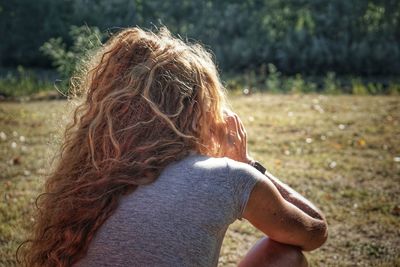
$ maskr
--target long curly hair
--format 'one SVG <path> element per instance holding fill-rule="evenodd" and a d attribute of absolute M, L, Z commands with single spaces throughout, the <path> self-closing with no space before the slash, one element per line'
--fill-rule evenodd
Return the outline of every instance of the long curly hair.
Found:
<path fill-rule="evenodd" d="M 46 181 L 44 193 L 39 199 L 34 229 L 31 238 L 23 245 L 18 254 L 23 266 L 70 266 L 85 256 L 91 241 L 99 228 L 116 210 L 121 196 L 133 192 L 139 186 L 153 182 L 167 165 L 183 158 L 193 151 L 205 155 L 219 157 L 224 155 L 224 141 L 226 134 L 223 111 L 226 104 L 225 90 L 221 84 L 211 55 L 200 45 L 186 43 L 172 36 L 165 27 L 155 33 L 134 27 L 123 30 L 108 40 L 91 58 L 77 88 L 83 95 L 80 105 L 76 108 L 72 121 L 66 128 L 62 145 L 53 170 Z"/>

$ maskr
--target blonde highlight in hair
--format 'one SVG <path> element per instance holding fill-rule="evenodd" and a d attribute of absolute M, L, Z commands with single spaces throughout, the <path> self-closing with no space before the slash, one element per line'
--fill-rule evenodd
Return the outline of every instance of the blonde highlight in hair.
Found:
<path fill-rule="evenodd" d="M 217 71 L 210 54 L 198 44 L 188 44 L 174 37 L 164 28 L 155 33 L 137 28 L 128 28 L 113 36 L 92 58 L 87 64 L 87 69 L 76 89 L 84 94 L 85 99 L 75 110 L 73 120 L 65 131 L 64 139 L 59 158 L 53 171 L 46 182 L 45 192 L 39 199 L 39 209 L 32 238 L 23 245 L 20 251 L 23 266 L 70 266 L 86 255 L 89 245 L 99 227 L 113 214 L 122 195 L 133 192 L 138 186 L 153 182 L 167 165 L 188 155 L 191 150 L 201 154 L 217 157 L 223 156 L 225 152 L 224 143 L 226 132 L 223 115 L 223 110 L 226 104 L 225 92 L 220 82 Z"/>

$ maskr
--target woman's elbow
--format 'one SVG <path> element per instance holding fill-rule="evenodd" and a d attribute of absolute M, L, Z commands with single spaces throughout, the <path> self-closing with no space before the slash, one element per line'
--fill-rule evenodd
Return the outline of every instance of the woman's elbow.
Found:
<path fill-rule="evenodd" d="M 302 250 L 307 251 L 315 250 L 316 249 L 320 247 L 327 241 L 328 237 L 328 226 L 325 220 L 324 220 L 313 227 L 309 232 L 309 239 L 307 243 L 303 246 L 302 245 Z"/>

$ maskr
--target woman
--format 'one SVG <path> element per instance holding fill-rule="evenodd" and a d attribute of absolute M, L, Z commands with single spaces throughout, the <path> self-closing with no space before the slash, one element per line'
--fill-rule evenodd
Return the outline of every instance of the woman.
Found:
<path fill-rule="evenodd" d="M 262 166 L 251 159 L 247 152 L 246 132 L 238 116 L 227 110 L 224 91 L 210 55 L 201 46 L 187 44 L 173 37 L 164 28 L 157 34 L 136 28 L 121 31 L 107 42 L 88 64 L 89 70 L 78 89 L 86 92 L 86 100 L 76 109 L 73 123 L 66 130 L 64 143 L 56 168 L 47 181 L 44 195 L 39 200 L 39 208 L 33 237 L 24 249 L 23 264 L 30 266 L 216 266 L 222 241 L 228 226 L 237 219 L 245 218 L 270 237 L 260 241 L 241 262 L 241 266 L 304 266 L 306 262 L 300 250 L 312 250 L 322 245 L 326 239 L 327 231 L 325 219 L 313 205 L 269 174 L 262 175 Z"/>

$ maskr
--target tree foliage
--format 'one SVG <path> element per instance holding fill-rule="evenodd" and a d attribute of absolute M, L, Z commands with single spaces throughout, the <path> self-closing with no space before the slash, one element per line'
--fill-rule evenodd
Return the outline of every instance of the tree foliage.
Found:
<path fill-rule="evenodd" d="M 143 0 L 76 0 L 62 1 L 40 0 L 35 1 L 25 0 L 1 1 L 0 6 L 0 33 L 3 38 L 0 44 L 0 64 L 4 66 L 15 66 L 19 64 L 30 66 L 49 66 L 50 62 L 38 49 L 47 39 L 60 37 L 66 40 L 65 46 L 71 46 L 73 42 L 68 33 L 71 25 L 81 25 L 96 26 L 102 31 L 116 31 L 122 27 L 138 25 L 145 28 L 163 24 L 184 38 L 199 40 L 213 50 L 220 66 L 224 71 L 241 71 L 249 69 L 257 69 L 264 64 L 273 63 L 282 73 L 323 74 L 330 72 L 341 74 L 372 75 L 393 75 L 400 74 L 400 0 L 355 0 L 351 1 L 335 0 L 326 1 L 322 0 L 201 0 L 197 1 L 183 0 L 170 1 L 158 0 L 147 1 Z"/>
<path fill-rule="evenodd" d="M 72 25 L 69 32 L 69 36 L 73 41 L 71 46 L 67 49 L 66 45 L 61 37 L 56 38 L 52 38 L 41 46 L 40 49 L 45 55 L 52 59 L 53 64 L 63 79 L 67 79 L 72 76 L 75 71 L 79 68 L 79 64 L 83 63 L 92 50 L 100 46 L 104 37 L 104 36 L 97 27 L 90 28 L 86 26 L 77 27 Z"/>

